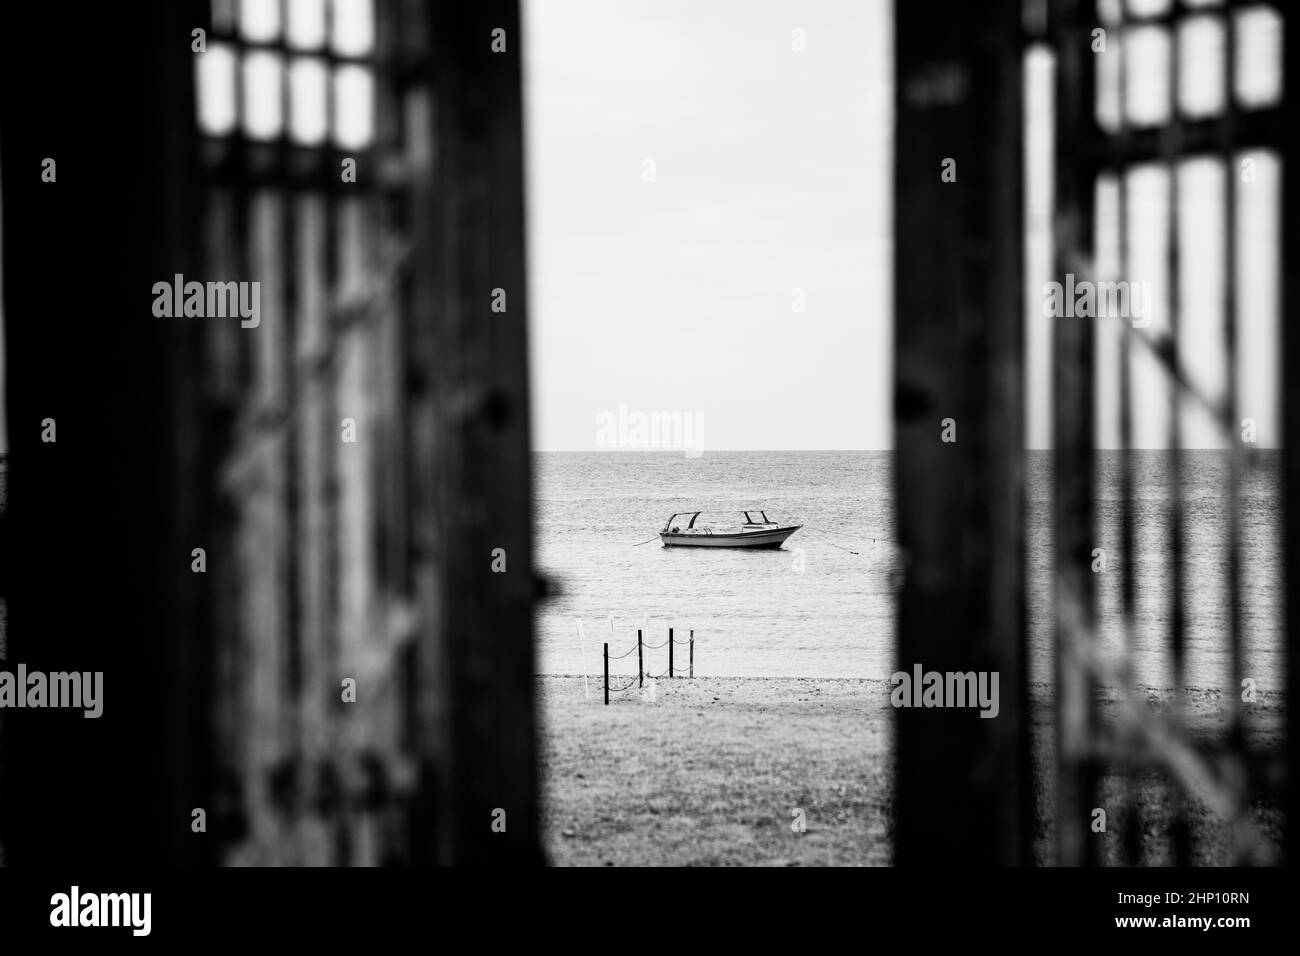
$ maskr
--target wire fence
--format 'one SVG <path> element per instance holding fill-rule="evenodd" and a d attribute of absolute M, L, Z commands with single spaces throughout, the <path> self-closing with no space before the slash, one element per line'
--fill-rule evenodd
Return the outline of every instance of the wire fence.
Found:
<path fill-rule="evenodd" d="M 674 634 L 675 628 L 669 626 L 667 637 L 661 642 L 653 644 L 647 643 L 644 638 L 644 628 L 637 628 L 637 640 L 621 653 L 611 654 L 609 642 L 602 642 L 603 679 L 597 688 L 603 692 L 604 703 L 608 706 L 611 693 L 616 694 L 626 693 L 634 688 L 643 690 L 647 679 L 654 681 L 666 677 L 673 679 L 680 677 L 694 678 L 694 656 L 695 642 L 694 629 L 689 629 L 687 639 L 676 638 Z M 637 656 L 637 673 L 620 686 L 611 685 L 610 662 L 629 658 L 634 652 Z M 647 671 L 645 656 L 647 651 L 658 650 L 668 648 L 668 667 L 656 674 Z M 687 649 L 685 662 L 678 662 L 674 653 L 676 647 L 683 647 Z M 585 644 L 585 637 L 581 622 L 578 623 L 579 642 Z M 584 686 L 588 687 L 587 693 L 590 698 L 589 676 L 584 672 Z M 613 622 L 611 618 L 610 629 L 613 635 Z M 621 678 L 628 675 L 616 675 Z"/>

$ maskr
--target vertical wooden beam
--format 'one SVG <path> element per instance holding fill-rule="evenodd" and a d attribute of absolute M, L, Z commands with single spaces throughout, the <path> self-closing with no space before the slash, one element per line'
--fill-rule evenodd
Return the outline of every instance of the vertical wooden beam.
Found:
<path fill-rule="evenodd" d="M 298 363 L 310 369 L 296 384 L 295 393 L 300 412 L 295 424 L 298 470 L 295 476 L 297 505 L 295 598 L 299 621 L 298 670 L 298 737 L 307 777 L 308 804 L 305 808 L 304 835 L 305 865 L 328 865 L 335 862 L 330 828 L 332 823 L 322 811 L 328 798 L 319 784 L 325 778 L 332 724 L 337 718 L 339 677 L 328 636 L 337 619 L 328 611 L 334 600 L 330 584 L 330 551 L 333 547 L 327 488 L 333 483 L 333 457 L 338 446 L 338 421 L 333 418 L 332 383 L 311 362 L 326 342 L 326 262 L 329 257 L 324 238 L 324 224 L 329 212 L 322 197 L 308 194 L 292 198 L 296 206 L 294 217 L 294 351 Z"/>
<path fill-rule="evenodd" d="M 1022 95 L 1019 4 L 1005 0 L 978 7 L 955 0 L 925 0 L 896 5 L 895 374 L 896 495 L 900 541 L 907 565 L 899 606 L 898 670 L 997 672 L 1001 705 L 996 719 L 981 719 L 975 709 L 898 708 L 897 863 L 1027 863 L 1031 817 L 1023 598 L 1022 148 Z M 941 422 L 955 422 L 956 443 L 941 441 Z M 943 162 L 954 159 L 956 181 L 942 181 Z"/>
<path fill-rule="evenodd" d="M 532 607 L 535 591 L 531 549 L 531 503 L 526 324 L 521 68 L 522 42 L 518 5 L 512 1 L 477 4 L 435 4 L 425 10 L 428 43 L 426 120 L 431 144 L 431 178 L 416 185 L 416 293 L 411 335 L 412 442 L 421 497 L 413 504 L 419 601 L 424 623 L 419 642 L 424 806 L 419 823 L 432 829 L 417 837 L 417 861 L 456 864 L 542 862 L 536 787 Z M 490 825 L 497 808 L 508 815 L 505 832 L 494 832 Z M 506 572 L 492 571 L 496 548 L 505 552 Z M 494 30 L 504 31 L 505 52 L 492 51 Z M 492 310 L 495 289 L 504 290 L 506 311 Z"/>

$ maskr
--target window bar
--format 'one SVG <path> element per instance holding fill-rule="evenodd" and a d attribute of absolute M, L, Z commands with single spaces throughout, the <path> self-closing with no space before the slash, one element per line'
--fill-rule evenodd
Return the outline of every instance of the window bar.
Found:
<path fill-rule="evenodd" d="M 286 558 L 287 594 L 286 640 L 287 682 L 290 704 L 288 715 L 295 749 L 300 756 L 304 753 L 300 705 L 303 665 L 301 624 L 303 591 L 300 586 L 303 572 L 300 549 L 301 537 L 301 509 L 299 476 L 302 469 L 299 443 L 302 430 L 300 415 L 292 411 L 300 402 L 302 385 L 297 376 L 298 336 L 297 319 L 301 299 L 297 274 L 298 253 L 297 242 L 298 198 L 291 195 L 282 195 L 280 200 L 281 269 L 283 287 L 281 301 L 285 331 L 281 373 L 284 383 L 286 417 L 284 424 L 285 511 L 288 546 Z M 281 87 L 282 112 L 286 131 L 291 123 L 291 105 L 290 85 L 286 71 Z M 287 30 L 289 0 L 281 0 L 280 20 Z"/>
<path fill-rule="evenodd" d="M 1228 752 L 1242 792 L 1236 818 L 1231 821 L 1230 847 L 1235 865 L 1249 864 L 1250 846 L 1244 824 L 1247 779 L 1242 762 L 1245 758 L 1246 744 L 1242 722 L 1240 691 L 1244 675 L 1240 609 L 1241 595 L 1240 497 L 1243 467 L 1243 449 L 1239 427 L 1236 294 L 1237 262 L 1237 171 L 1236 167 L 1237 107 L 1234 95 L 1234 79 L 1236 71 L 1235 40 L 1235 21 L 1231 2 L 1223 18 L 1223 117 L 1221 126 L 1224 185 L 1223 203 L 1222 328 L 1225 367 L 1224 416 L 1227 427 L 1228 455 L 1225 496 L 1226 500 L 1227 602 L 1230 655 L 1230 685 L 1224 697 L 1228 714 Z"/>
<path fill-rule="evenodd" d="M 313 827 L 318 826 L 323 797 L 319 771 L 320 737 L 330 717 L 329 706 L 332 673 L 326 673 L 326 659 L 321 647 L 328 621 L 322 607 L 327 591 L 324 578 L 328 539 L 323 532 L 325 473 L 320 460 L 329 446 L 326 437 L 328 422 L 323 413 L 325 386 L 315 360 L 319 349 L 322 295 L 321 264 L 324 254 L 319 224 L 324 198 L 317 195 L 303 194 L 291 197 L 293 203 L 292 272 L 295 367 L 296 437 L 297 471 L 293 478 L 299 491 L 297 540 L 301 551 L 297 581 L 299 593 L 299 653 L 301 734 L 308 799 L 304 811 Z M 322 844 L 314 847 L 306 866 L 329 862 L 329 849 Z"/>
<path fill-rule="evenodd" d="M 300 198 L 287 190 L 280 192 L 280 253 L 283 288 L 280 300 L 285 328 L 281 372 L 284 382 L 283 446 L 285 535 L 287 542 L 284 577 L 286 589 L 285 635 L 286 687 L 285 733 L 300 776 L 298 784 L 309 797 L 313 794 L 312 771 L 311 720 L 305 705 L 307 655 L 305 649 L 306 602 L 311 599 L 309 579 L 312 556 L 307 550 L 306 524 L 310 519 L 309 485 L 304 479 L 308 447 L 303 436 L 311 421 L 303 394 L 311 374 L 299 375 L 299 341 L 302 331 L 298 321 L 304 296 L 298 274 Z M 312 849 L 301 824 L 311 811 L 310 803 L 303 801 L 295 805 L 290 831 L 297 861 L 302 864 Z M 282 88 L 284 122 L 286 131 L 291 121 L 288 75 L 286 71 Z M 282 5 L 281 20 L 287 25 L 287 3 Z"/>
<path fill-rule="evenodd" d="M 1184 516 L 1181 460 L 1183 388 L 1180 375 L 1169 377 L 1169 417 L 1166 442 L 1168 450 L 1169 525 L 1170 639 L 1173 691 L 1171 717 L 1174 728 L 1184 728 L 1183 696 L 1186 686 L 1185 649 L 1186 610 L 1184 600 L 1185 568 Z M 1181 260 L 1178 231 L 1180 215 L 1179 162 L 1182 151 L 1182 121 L 1178 114 L 1179 44 L 1176 23 L 1166 27 L 1169 40 L 1167 88 L 1169 92 L 1169 123 L 1162 131 L 1160 141 L 1162 163 L 1166 171 L 1168 204 L 1166 230 L 1168 332 L 1165 342 L 1171 369 L 1183 368 L 1180 358 Z M 1172 864 L 1180 868 L 1189 864 L 1189 837 L 1184 796 L 1181 786 L 1170 780 L 1170 831 L 1172 846 Z"/>
<path fill-rule="evenodd" d="M 324 668 L 329 672 L 342 673 L 344 663 L 340 652 L 342 643 L 339 621 L 342 612 L 343 564 L 341 552 L 342 514 L 339 467 L 341 447 L 339 436 L 340 421 L 338 343 L 335 304 L 339 299 L 339 240 L 336 193 L 327 193 L 322 196 L 323 241 L 322 308 L 320 335 L 322 378 L 321 398 L 323 405 L 322 463 L 326 477 L 324 483 L 326 593 L 323 621 Z M 352 844 L 346 818 L 337 812 L 327 820 L 331 842 L 332 864 L 351 865 Z M 336 119 L 333 74 L 330 70 L 325 81 L 325 137 L 321 149 L 332 149 Z M 328 53 L 333 30 L 333 3 L 326 3 L 323 46 Z M 329 719 L 331 736 L 340 735 L 343 729 L 337 707 Z"/>
<path fill-rule="evenodd" d="M 1134 485 L 1132 390 L 1132 334 L 1128 328 L 1121 335 L 1119 380 L 1120 396 L 1120 455 L 1119 470 L 1121 559 L 1122 669 L 1126 685 L 1120 691 L 1127 695 L 1136 695 L 1134 668 L 1135 653 L 1134 622 L 1137 613 L 1135 556 Z M 1126 865 L 1138 865 L 1141 856 L 1142 810 L 1136 768 L 1136 736 L 1129 730 L 1125 730 L 1122 740 L 1129 765 L 1124 778 L 1124 827 L 1123 858 Z M 1126 277 L 1129 264 L 1127 232 L 1128 224 L 1129 183 L 1126 169 L 1121 168 L 1117 177 L 1119 245 L 1119 262 L 1122 275 Z"/>
<path fill-rule="evenodd" d="M 1119 456 L 1120 541 L 1122 637 L 1121 658 L 1125 685 L 1120 691 L 1125 694 L 1136 694 L 1133 682 L 1134 638 L 1134 619 L 1137 612 L 1134 563 L 1135 555 L 1132 384 L 1132 326 L 1124 328 L 1120 338 L 1119 375 Z M 1125 41 L 1123 4 L 1115 31 L 1120 38 L 1117 74 L 1119 104 L 1117 129 L 1111 139 L 1117 195 L 1116 258 L 1120 281 L 1128 278 L 1129 267 L 1128 228 L 1129 186 L 1128 168 L 1121 158 L 1127 148 L 1128 128 L 1124 106 L 1128 51 Z M 1124 829 L 1121 860 L 1127 865 L 1137 865 L 1141 859 L 1142 809 L 1134 749 L 1135 735 L 1126 729 L 1121 737 L 1126 763 L 1124 771 L 1122 825 Z"/>
<path fill-rule="evenodd" d="M 1055 650 L 1058 773 L 1057 810 L 1058 862 L 1062 865 L 1097 865 L 1099 842 L 1092 838 L 1088 824 L 1091 809 L 1097 806 L 1097 768 L 1091 752 L 1096 738 L 1096 681 L 1084 660 L 1096 633 L 1095 588 L 1090 566 L 1095 531 L 1094 374 L 1094 324 L 1060 317 L 1053 321 L 1053 483 Z M 1058 60 L 1055 94 L 1055 173 L 1056 190 L 1054 272 L 1058 277 L 1085 270 L 1085 260 L 1093 248 L 1095 157 L 1078 146 L 1101 141 L 1095 114 L 1095 73 L 1087 38 L 1097 18 L 1095 0 L 1056 0 L 1052 27 Z"/>
<path fill-rule="evenodd" d="M 301 552 L 303 520 L 300 479 L 302 464 L 300 445 L 305 411 L 298 372 L 298 311 L 301 294 L 296 280 L 298 199 L 291 190 L 277 190 L 275 210 L 281 292 L 278 298 L 284 330 L 280 343 L 278 376 L 282 379 L 281 400 L 276 411 L 283 426 L 279 433 L 279 466 L 283 471 L 283 483 L 278 490 L 284 515 L 283 617 L 283 673 L 281 684 L 286 700 L 282 713 L 283 750 L 295 771 L 297 793 L 304 793 L 310 786 L 309 751 L 303 709 L 303 562 Z M 281 129 L 277 165 L 289 166 L 293 112 L 289 53 L 281 54 L 280 95 Z M 302 825 L 309 807 L 305 800 L 295 801 L 284 834 L 292 860 L 301 865 L 310 849 Z M 288 50 L 289 0 L 279 0 L 280 37 Z"/>
<path fill-rule="evenodd" d="M 322 148 L 339 150 L 335 140 L 337 111 L 335 84 L 336 74 L 332 60 L 325 76 L 324 104 L 325 130 Z M 319 52 L 329 55 L 334 53 L 333 46 L 335 9 L 332 2 L 325 3 L 323 47 Z M 327 214 L 330 225 L 334 223 L 333 204 L 330 202 Z M 333 273 L 331 273 L 328 288 L 332 296 L 334 292 Z M 331 234 L 328 249 L 335 249 L 335 237 Z M 375 10 L 375 15 L 379 16 L 379 11 Z"/>

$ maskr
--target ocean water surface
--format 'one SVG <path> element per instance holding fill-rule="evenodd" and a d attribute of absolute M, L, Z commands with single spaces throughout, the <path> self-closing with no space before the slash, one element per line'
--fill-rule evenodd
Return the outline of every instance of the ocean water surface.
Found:
<path fill-rule="evenodd" d="M 693 638 L 696 675 L 887 678 L 896 668 L 894 587 L 904 567 L 893 525 L 892 451 L 710 452 L 696 459 L 674 452 L 538 453 L 536 503 L 538 565 L 561 590 L 538 610 L 539 672 L 600 675 L 602 642 L 610 642 L 611 674 L 621 682 L 637 671 L 636 629 L 642 626 L 646 645 L 662 645 L 671 626 L 678 641 Z M 1224 685 L 1228 674 L 1224 483 L 1228 456 L 1215 450 L 1182 452 L 1188 601 L 1187 682 L 1194 687 Z M 1241 485 L 1244 671 L 1263 689 L 1282 688 L 1282 607 L 1279 454 L 1256 453 Z M 1134 452 L 1137 612 L 1134 621 L 1135 673 L 1140 684 L 1171 687 L 1168 628 L 1171 593 L 1169 550 L 1169 453 Z M 1025 562 L 1032 681 L 1051 680 L 1051 453 L 1028 453 Z M 662 548 L 656 534 L 671 512 L 705 510 L 700 523 L 735 527 L 741 509 L 758 508 L 783 525 L 805 525 L 780 551 Z M 1118 452 L 1101 452 L 1098 476 L 1098 546 L 1106 552 L 1106 570 L 1097 574 L 1101 636 L 1105 646 L 1117 649 L 1123 628 L 1120 607 Z M 657 675 L 668 668 L 667 646 L 645 650 L 646 672 Z M 677 644 L 674 670 L 687 664 L 688 644 Z"/>

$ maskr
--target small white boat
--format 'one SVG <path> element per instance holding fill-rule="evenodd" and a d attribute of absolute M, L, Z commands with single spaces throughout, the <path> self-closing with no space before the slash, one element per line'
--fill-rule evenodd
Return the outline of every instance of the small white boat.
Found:
<path fill-rule="evenodd" d="M 768 519 L 764 511 L 758 510 L 757 514 L 761 520 L 754 519 L 750 510 L 741 512 L 744 520 L 738 530 L 720 530 L 696 523 L 703 512 L 673 513 L 659 534 L 664 547 L 762 548 L 777 549 L 802 526 L 781 526 Z M 678 519 L 688 517 L 690 521 L 673 523 Z"/>

